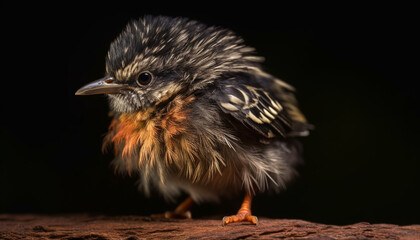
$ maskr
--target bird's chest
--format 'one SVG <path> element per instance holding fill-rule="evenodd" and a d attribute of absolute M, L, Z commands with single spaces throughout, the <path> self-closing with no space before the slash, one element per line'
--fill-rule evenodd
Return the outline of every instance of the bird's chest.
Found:
<path fill-rule="evenodd" d="M 157 164 L 182 164 L 181 161 L 185 161 L 186 157 L 193 157 L 196 148 L 194 142 L 191 138 L 193 135 L 189 127 L 188 118 L 190 111 L 189 106 L 195 97 L 191 96 L 186 98 L 176 98 L 170 102 L 164 111 L 158 111 L 153 108 L 146 109 L 135 113 L 123 114 L 113 120 L 110 125 L 108 134 L 104 142 L 114 144 L 115 153 L 120 156 L 123 161 L 132 163 L 133 161 L 138 164 L 127 164 L 127 168 L 139 168 L 144 164 L 151 166 Z M 135 169 L 126 169 L 130 171 Z"/>

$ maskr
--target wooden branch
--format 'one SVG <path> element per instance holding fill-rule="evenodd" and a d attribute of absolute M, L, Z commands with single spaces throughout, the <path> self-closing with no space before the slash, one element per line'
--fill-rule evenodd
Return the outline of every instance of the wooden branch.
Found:
<path fill-rule="evenodd" d="M 210 220 L 204 219 L 182 220 L 153 219 L 149 217 L 133 216 L 91 216 L 83 214 L 61 215 L 26 215 L 0 214 L 0 239 L 65 239 L 69 240 L 84 239 L 100 240 L 111 239 L 123 239 L 127 240 L 146 239 L 242 239 L 248 238 L 253 239 L 289 238 L 296 239 L 420 239 L 420 225 L 400 226 L 389 224 L 380 224 L 358 223 L 351 225 L 342 226 L 319 224 L 301 220 L 277 219 L 260 218 L 260 224 L 256 226 L 246 223 L 234 223 L 223 227 L 221 220 Z"/>

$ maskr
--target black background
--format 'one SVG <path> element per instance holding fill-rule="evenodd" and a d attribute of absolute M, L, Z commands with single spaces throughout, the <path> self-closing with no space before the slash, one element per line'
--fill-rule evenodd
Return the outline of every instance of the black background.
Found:
<path fill-rule="evenodd" d="M 136 180 L 125 176 L 115 176 L 109 164 L 113 155 L 101 153 L 101 141 L 109 123 L 106 98 L 102 96 L 74 96 L 74 92 L 82 85 L 103 76 L 105 57 L 109 45 L 130 19 L 136 19 L 145 14 L 181 16 L 232 29 L 244 38 L 247 44 L 256 48 L 259 55 L 266 57 L 265 70 L 295 86 L 302 110 L 316 127 L 309 138 L 303 139 L 306 164 L 300 168 L 300 176 L 284 193 L 277 195 L 261 194 L 254 199 L 254 215 L 279 218 L 297 218 L 324 223 L 345 224 L 363 221 L 403 224 L 420 223 L 419 198 L 419 158 L 417 154 L 419 127 L 418 61 L 415 16 L 413 6 L 393 5 L 310 5 L 294 6 L 272 5 L 256 6 L 249 3 L 227 7 L 225 3 L 204 2 L 191 5 L 143 4 L 137 4 L 117 3 L 88 6 L 60 5 L 32 5 L 12 6 L 2 3 L 2 27 L 1 110 L 0 213 L 68 213 L 77 212 L 146 215 L 171 209 L 176 203 L 165 203 L 157 194 L 148 199 L 137 191 L 135 185 Z M 221 204 L 203 204 L 194 208 L 193 216 L 201 217 L 234 214 L 241 202 L 225 202 Z"/>

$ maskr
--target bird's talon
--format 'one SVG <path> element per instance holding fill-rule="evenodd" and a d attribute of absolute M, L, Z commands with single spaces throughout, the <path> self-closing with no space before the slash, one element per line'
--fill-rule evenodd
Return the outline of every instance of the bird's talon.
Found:
<path fill-rule="evenodd" d="M 228 217 L 223 217 L 222 221 L 222 225 L 223 227 L 227 225 L 229 222 L 228 218 L 229 219 Z"/>
<path fill-rule="evenodd" d="M 255 216 L 250 216 L 250 220 L 249 221 L 255 225 L 258 225 L 259 221 L 257 217 Z"/>

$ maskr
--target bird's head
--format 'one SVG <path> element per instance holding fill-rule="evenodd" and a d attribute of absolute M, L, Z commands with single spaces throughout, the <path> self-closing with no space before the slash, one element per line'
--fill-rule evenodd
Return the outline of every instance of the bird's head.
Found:
<path fill-rule="evenodd" d="M 183 18 L 145 16 L 138 20 L 130 22 L 124 30 L 111 45 L 106 58 L 106 76 L 98 80 L 84 86 L 77 91 L 75 95 L 108 94 L 112 110 L 123 113 L 134 112 L 162 102 L 181 92 L 189 94 L 214 84 L 214 82 L 242 72 L 254 71 L 258 69 L 262 58 L 254 55 L 254 49 L 246 46 L 242 39 L 229 30 L 216 27 L 209 27 L 201 23 Z"/>

